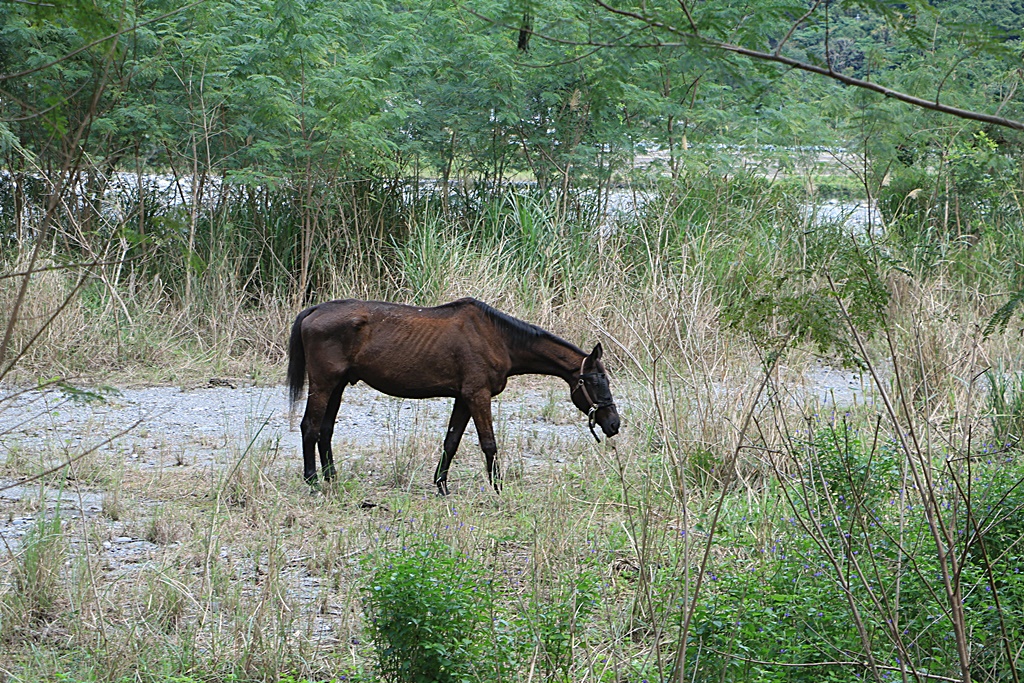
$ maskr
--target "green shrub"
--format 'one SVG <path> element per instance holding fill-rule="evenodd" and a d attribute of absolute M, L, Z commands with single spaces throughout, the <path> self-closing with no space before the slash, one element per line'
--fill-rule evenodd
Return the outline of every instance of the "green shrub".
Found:
<path fill-rule="evenodd" d="M 827 486 L 837 508 L 837 515 L 842 519 L 854 509 L 860 509 L 872 516 L 882 517 L 890 506 L 893 495 L 898 491 L 901 481 L 901 475 L 898 455 L 890 443 L 879 443 L 868 434 L 869 442 L 865 444 L 864 435 L 845 418 L 832 420 L 819 427 L 811 445 L 814 451 L 814 459 L 823 482 Z"/>
<path fill-rule="evenodd" d="M 972 485 L 969 497 L 971 524 L 966 530 L 967 544 L 962 579 L 965 612 L 972 636 L 972 674 L 976 680 L 1012 680 L 1011 662 L 1024 636 L 1024 572 L 1020 570 L 1024 559 L 1024 469 L 1014 454 L 998 453 L 976 463 L 972 468 Z"/>
<path fill-rule="evenodd" d="M 1005 265 L 1016 263 L 1012 249 L 1018 246 L 1022 216 L 1017 198 L 1020 184 L 1020 162 L 981 131 L 972 136 L 956 140 L 939 156 L 913 166 L 898 165 L 892 170 L 889 183 L 880 189 L 878 205 L 887 226 L 891 243 L 899 257 L 914 271 L 929 275 L 943 265 L 970 278 L 989 270 L 1005 270 Z M 992 250 L 1003 258 L 993 258 Z M 996 261 L 989 267 L 984 261 Z M 977 258 L 971 252 L 981 252 Z"/>
<path fill-rule="evenodd" d="M 386 681 L 406 683 L 443 683 L 480 680 L 501 681 L 502 665 L 499 649 L 487 647 L 493 640 L 493 589 L 481 566 L 465 556 L 455 555 L 445 544 L 433 542 L 397 552 L 383 552 L 367 560 L 370 576 L 363 588 L 364 608 L 380 675 Z"/>

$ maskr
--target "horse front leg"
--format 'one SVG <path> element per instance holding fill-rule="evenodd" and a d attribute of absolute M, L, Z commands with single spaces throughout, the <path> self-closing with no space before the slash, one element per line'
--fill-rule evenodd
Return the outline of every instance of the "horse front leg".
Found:
<path fill-rule="evenodd" d="M 501 477 L 499 467 L 495 460 L 497 449 L 496 441 L 494 436 L 491 409 L 491 397 L 489 393 L 476 395 L 470 404 L 470 409 L 477 432 L 480 446 L 485 456 L 488 480 L 492 485 L 496 492 L 500 493 L 501 487 Z"/>
<path fill-rule="evenodd" d="M 449 468 L 458 448 L 470 417 L 470 412 L 468 404 L 462 397 L 456 397 L 454 404 L 443 446 L 443 451 L 434 475 L 434 482 L 438 488 L 438 494 L 444 496 L 448 495 L 447 480 Z"/>

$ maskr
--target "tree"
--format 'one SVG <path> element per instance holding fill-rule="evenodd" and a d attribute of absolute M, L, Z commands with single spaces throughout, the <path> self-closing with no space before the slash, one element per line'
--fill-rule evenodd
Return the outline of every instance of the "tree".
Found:
<path fill-rule="evenodd" d="M 677 48 L 693 53 L 712 53 L 748 78 L 757 76 L 758 66 L 772 65 L 805 72 L 919 107 L 992 125 L 1024 131 L 1024 99 L 1020 87 L 1022 76 L 1018 27 L 1024 24 L 1024 11 L 1019 2 L 1008 0 L 984 11 L 968 0 L 893 2 L 885 0 L 853 0 L 800 2 L 771 0 L 738 3 L 732 0 L 635 2 L 631 0 L 585 0 L 605 12 L 604 21 L 592 23 L 592 33 L 578 44 L 595 48 L 620 48 L 654 50 Z M 980 67 L 992 71 L 994 78 L 981 83 L 969 78 Z M 911 82 L 900 78 L 907 70 L 930 67 Z M 535 30 L 540 37 L 562 40 L 548 34 L 540 22 Z"/>

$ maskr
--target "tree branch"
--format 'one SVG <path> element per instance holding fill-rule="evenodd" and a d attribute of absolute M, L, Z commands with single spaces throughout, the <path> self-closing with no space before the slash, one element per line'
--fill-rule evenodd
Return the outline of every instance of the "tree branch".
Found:
<path fill-rule="evenodd" d="M 196 0 L 190 4 L 118 31 L 95 40 L 48 63 L 19 72 L 6 74 L 0 74 L 0 82 L 29 75 L 49 68 L 78 54 L 107 41 L 117 38 L 124 34 L 132 32 L 144 26 L 157 22 L 193 8 L 208 1 L 206 0 Z"/>
<path fill-rule="evenodd" d="M 850 667 L 869 668 L 866 662 L 854 660 L 841 661 L 806 662 L 800 663 L 768 661 L 743 656 L 719 650 L 706 645 L 705 649 L 715 654 L 747 663 L 768 666 L 795 668 L 840 667 Z M 919 672 L 916 674 L 924 679 L 956 683 L 962 683 L 963 679 Z M 878 665 L 877 669 L 897 672 L 902 671 L 898 667 Z"/>
<path fill-rule="evenodd" d="M 823 0 L 815 0 L 815 2 L 809 10 L 795 22 L 793 24 L 787 33 L 777 45 L 773 54 L 778 55 L 780 54 L 782 49 L 792 36 L 795 31 L 814 13 Z"/>
<path fill-rule="evenodd" d="M 845 84 L 875 92 L 896 100 L 922 108 L 962 118 L 1024 131 L 1024 122 L 1007 118 L 964 109 L 921 98 L 865 80 L 845 75 L 822 67 L 779 55 L 775 55 L 724 42 L 714 41 L 701 37 L 696 37 L 702 42 L 711 47 L 760 60 L 783 64 L 796 69 L 828 77 Z"/>
<path fill-rule="evenodd" d="M 827 77 L 847 85 L 875 92 L 887 97 L 918 107 L 961 118 L 1024 131 L 1024 121 L 983 113 L 942 104 L 937 101 L 928 100 L 866 80 L 842 74 L 831 69 L 795 59 L 780 54 L 756 50 L 739 45 L 706 37 L 695 32 L 686 31 L 636 12 L 613 7 L 603 0 L 592 0 L 600 7 L 611 13 L 641 22 L 650 27 L 660 29 L 686 40 L 686 42 L 657 42 L 658 47 L 679 47 L 696 45 L 745 56 L 756 60 L 777 63 L 799 70 Z M 589 42 L 584 44 L 594 46 L 641 48 L 655 45 L 629 45 Z"/>

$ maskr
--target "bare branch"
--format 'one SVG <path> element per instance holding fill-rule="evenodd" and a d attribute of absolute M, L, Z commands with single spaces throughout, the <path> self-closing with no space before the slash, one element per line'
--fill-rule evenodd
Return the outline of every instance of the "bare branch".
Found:
<path fill-rule="evenodd" d="M 33 335 L 22 345 L 20 349 L 0 371 L 0 381 L 11 373 L 17 364 L 39 338 L 53 323 L 62 312 L 72 303 L 79 292 L 88 281 L 89 269 L 81 273 L 74 287 L 66 295 L 54 312 L 38 327 Z M 38 270 L 30 270 L 23 277 L 23 283 L 27 282 L 31 274 Z M 11 324 L 17 321 L 13 314 L 7 329 L 9 333 L 12 329 Z M 0 362 L 6 361 L 6 346 L 9 342 L 9 337 L 5 337 L 5 354 Z"/>
<path fill-rule="evenodd" d="M 5 123 L 19 122 L 38 118 L 59 107 L 78 95 L 83 89 L 89 85 L 89 80 L 84 80 L 82 84 L 71 93 L 61 97 L 58 101 L 44 109 L 33 112 L 26 115 L 17 117 L 4 119 Z M 20 105 L 23 109 L 28 110 L 31 108 L 29 105 L 5 90 L 0 89 L 4 96 L 10 100 Z"/>
<path fill-rule="evenodd" d="M 96 267 L 123 264 L 136 260 L 136 256 L 128 259 L 100 260 L 96 260 L 85 262 L 78 262 L 41 267 L 37 267 L 29 270 L 7 273 L 0 273 L 0 280 L 21 277 L 38 273 L 57 271 L 84 269 L 88 270 Z"/>
<path fill-rule="evenodd" d="M 691 35 L 702 42 L 705 39 L 695 31 L 688 33 L 680 30 L 671 25 L 663 23 L 645 15 L 631 11 L 613 7 L 602 0 L 593 0 L 597 5 L 611 13 L 641 21 L 649 27 L 664 29 L 676 35 Z"/>
<path fill-rule="evenodd" d="M 779 55 L 782 49 L 792 36 L 792 35 L 800 26 L 805 21 L 813 14 L 820 5 L 823 0 L 816 0 L 813 6 L 793 24 L 787 33 L 778 44 L 774 52 L 775 55 Z"/>
<path fill-rule="evenodd" d="M 1007 118 L 964 109 L 921 98 L 862 79 L 846 75 L 833 70 L 775 53 L 769 53 L 714 39 L 690 32 L 683 31 L 671 25 L 660 22 L 631 11 L 614 8 L 602 0 L 593 0 L 596 4 L 612 13 L 644 22 L 652 27 L 663 29 L 675 35 L 689 39 L 686 43 L 675 43 L 663 42 L 658 44 L 665 47 L 691 45 L 695 42 L 711 48 L 744 56 L 759 60 L 782 64 L 795 69 L 824 76 L 848 85 L 872 91 L 893 99 L 922 108 L 962 118 L 1024 131 L 1024 122 Z"/>
<path fill-rule="evenodd" d="M 833 661 L 798 663 L 768 661 L 745 657 L 735 654 L 721 651 L 705 645 L 705 649 L 715 654 L 748 663 L 762 665 L 795 668 L 813 668 L 831 666 L 868 668 L 868 663 L 854 660 L 842 661 Z M 962 683 L 962 678 L 954 678 L 933 674 L 918 672 L 917 675 L 924 679 L 947 682 Z M 877 669 L 898 672 L 902 670 L 897 667 L 878 665 Z"/>
<path fill-rule="evenodd" d="M 737 435 L 735 448 L 723 464 L 725 471 L 720 493 L 714 506 L 708 530 L 708 536 L 699 565 L 690 605 L 685 611 L 680 629 L 679 644 L 675 658 L 675 671 L 680 683 L 685 681 L 685 665 L 688 635 L 692 619 L 697 609 L 701 587 L 706 575 L 712 549 L 712 540 L 723 510 L 723 506 L 733 478 L 736 474 L 737 461 L 761 397 L 770 382 L 771 375 L 782 354 L 778 354 L 764 369 L 764 374 L 753 400 L 746 411 L 739 431 Z"/>
<path fill-rule="evenodd" d="M 828 4 L 826 4 L 825 11 L 825 34 L 824 38 L 825 44 L 825 53 L 826 63 L 828 67 L 828 71 L 830 74 L 835 73 L 832 64 L 832 58 L 830 40 L 831 34 L 828 21 Z M 779 54 L 777 50 L 775 54 Z"/>
<path fill-rule="evenodd" d="M 962 55 L 956 59 L 947 71 L 937 86 L 935 98 L 936 103 L 939 103 L 941 92 L 946 82 L 953 74 L 959 65 L 964 62 L 967 58 L 976 54 L 979 50 L 975 49 L 968 55 Z M 1002 103 L 999 108 L 1002 109 Z"/>
<path fill-rule="evenodd" d="M 699 34 L 696 24 L 686 3 L 685 0 L 678 0 L 678 4 L 679 4 L 687 19 L 690 25 L 691 29 L 694 34 Z M 819 2 L 822 0 L 816 0 Z"/>
<path fill-rule="evenodd" d="M 108 51 L 87 112 L 74 134 L 64 166 L 59 175 L 47 204 L 40 228 L 27 265 L 27 272 L 22 276 L 0 345 L 0 366 L 6 362 L 9 348 L 30 281 L 41 252 L 42 245 L 49 230 L 62 195 L 82 160 L 84 152 L 79 146 L 79 142 L 87 138 L 91 123 L 101 96 L 106 86 L 106 81 L 111 61 L 119 39 L 117 38 Z M 0 379 L 6 376 L 35 340 L 66 306 L 85 281 L 84 274 L 75 289 L 64 301 L 56 313 L 43 325 L 10 363 L 0 373 Z"/>

